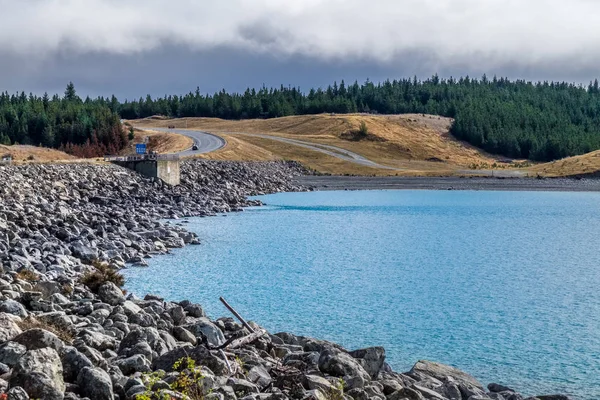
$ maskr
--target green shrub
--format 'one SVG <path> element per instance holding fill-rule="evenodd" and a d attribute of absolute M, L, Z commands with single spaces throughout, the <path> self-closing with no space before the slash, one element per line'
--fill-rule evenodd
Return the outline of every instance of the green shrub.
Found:
<path fill-rule="evenodd" d="M 366 138 L 368 135 L 369 134 L 367 126 L 365 122 L 366 121 L 361 121 L 360 124 L 359 129 L 357 133 L 357 136 L 361 138 Z"/>

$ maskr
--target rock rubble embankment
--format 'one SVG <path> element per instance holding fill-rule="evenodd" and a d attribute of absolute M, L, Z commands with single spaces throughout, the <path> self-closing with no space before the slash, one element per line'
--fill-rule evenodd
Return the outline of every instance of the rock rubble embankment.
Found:
<path fill-rule="evenodd" d="M 31 165 L 0 168 L 0 251 L 3 271 L 0 276 L 0 399 L 100 399 L 282 400 L 287 399 L 351 400 L 446 400 L 520 400 L 524 397 L 501 385 L 491 384 L 485 389 L 476 379 L 454 368 L 421 360 L 408 373 L 395 373 L 385 361 L 385 349 L 378 347 L 348 351 L 335 343 L 284 333 L 270 334 L 251 321 L 247 327 L 230 318 L 208 319 L 201 305 L 187 301 L 173 302 L 148 294 L 143 299 L 127 295 L 106 274 L 130 264 L 144 265 L 146 257 L 162 254 L 172 248 L 196 243 L 200 240 L 181 226 L 159 222 L 164 218 L 215 215 L 256 203 L 247 200 L 247 195 L 300 189 L 288 183 L 304 170 L 295 163 L 244 163 L 189 161 L 182 164 L 182 185 L 174 188 L 110 165 Z M 93 271 L 98 271 L 101 264 L 105 275 L 93 285 L 84 279 Z M 539 400 L 561 400 L 560 395 Z"/>

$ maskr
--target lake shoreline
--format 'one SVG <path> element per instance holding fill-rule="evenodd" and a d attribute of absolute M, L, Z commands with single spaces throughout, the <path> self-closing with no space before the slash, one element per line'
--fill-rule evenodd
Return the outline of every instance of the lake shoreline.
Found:
<path fill-rule="evenodd" d="M 394 176 L 386 177 L 316 175 L 301 175 L 293 178 L 293 183 L 311 188 L 313 190 L 325 191 L 330 190 L 476 190 L 499 191 L 542 191 L 565 192 L 600 192 L 600 179 L 550 178 L 541 179 L 531 178 L 453 177 L 398 177 Z"/>
<path fill-rule="evenodd" d="M 381 346 L 349 351 L 334 343 L 285 333 L 270 334 L 254 323 L 245 326 L 231 318 L 208 319 L 201 305 L 185 300 L 176 303 L 148 293 L 143 299 L 131 295 L 125 296 L 113 274 L 127 264 L 146 265 L 145 258 L 168 253 L 170 249 L 199 243 L 198 237 L 185 230 L 182 224 L 170 225 L 159 222 L 163 218 L 176 220 L 188 216 L 208 216 L 256 205 L 247 196 L 263 193 L 302 190 L 293 178 L 301 172 L 297 164 L 188 161 L 182 167 L 182 185 L 174 188 L 113 166 L 97 165 L 24 165 L 0 169 L 5 182 L 2 194 L 3 204 L 0 221 L 3 273 L 0 277 L 1 298 L 0 307 L 0 393 L 8 392 L 9 398 L 80 399 L 85 397 L 103 400 L 149 398 L 165 395 L 180 399 L 186 398 L 170 385 L 201 372 L 205 382 L 200 389 L 207 400 L 247 400 L 324 399 L 367 400 L 436 399 L 519 400 L 524 398 L 505 386 L 491 384 L 486 388 L 469 375 L 449 366 L 422 361 L 405 373 L 394 372 L 385 361 L 385 351 Z M 185 357 L 191 358 L 202 370 L 175 370 L 175 363 Z M 561 400 L 567 398 L 554 396 L 536 398 L 543 400 Z M 238 341 L 255 331 L 254 340 Z"/>

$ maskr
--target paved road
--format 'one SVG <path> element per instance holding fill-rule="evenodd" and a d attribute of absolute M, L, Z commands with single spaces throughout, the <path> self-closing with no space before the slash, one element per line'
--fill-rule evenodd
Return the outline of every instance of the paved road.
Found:
<path fill-rule="evenodd" d="M 171 133 L 175 133 L 190 137 L 194 140 L 194 144 L 198 146 L 198 150 L 192 150 L 192 148 L 176 153 L 182 157 L 186 157 L 204 153 L 208 153 L 219 149 L 225 146 L 226 142 L 223 138 L 203 131 L 187 130 L 160 128 L 139 128 L 143 130 L 166 132 Z"/>

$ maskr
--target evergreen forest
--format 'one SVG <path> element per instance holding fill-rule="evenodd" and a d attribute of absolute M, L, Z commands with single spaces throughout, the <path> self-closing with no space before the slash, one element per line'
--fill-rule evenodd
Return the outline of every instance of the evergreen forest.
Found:
<path fill-rule="evenodd" d="M 492 153 L 512 158 L 522 158 L 537 161 L 549 161 L 600 149 L 600 88 L 597 80 L 585 86 L 562 82 L 533 82 L 503 78 L 456 78 L 442 79 L 436 75 L 422 82 L 416 78 L 387 81 L 376 84 L 368 80 L 362 84 L 355 82 L 349 85 L 342 81 L 324 88 L 310 89 L 307 93 L 295 87 L 248 89 L 243 93 L 229 93 L 224 90 L 213 94 L 202 94 L 199 88 L 183 96 L 173 95 L 156 98 L 147 96 L 138 100 L 120 102 L 116 97 L 81 100 L 77 95 L 71 82 L 63 97 L 0 93 L 0 142 L 7 144 L 22 143 L 61 148 L 71 153 L 87 156 L 118 152 L 127 145 L 127 136 L 122 130 L 118 119 L 137 119 L 159 114 L 170 117 L 213 117 L 227 119 L 272 118 L 293 115 L 328 113 L 368 113 L 387 114 L 418 113 L 439 115 L 455 119 L 450 132 L 456 137 Z"/>

